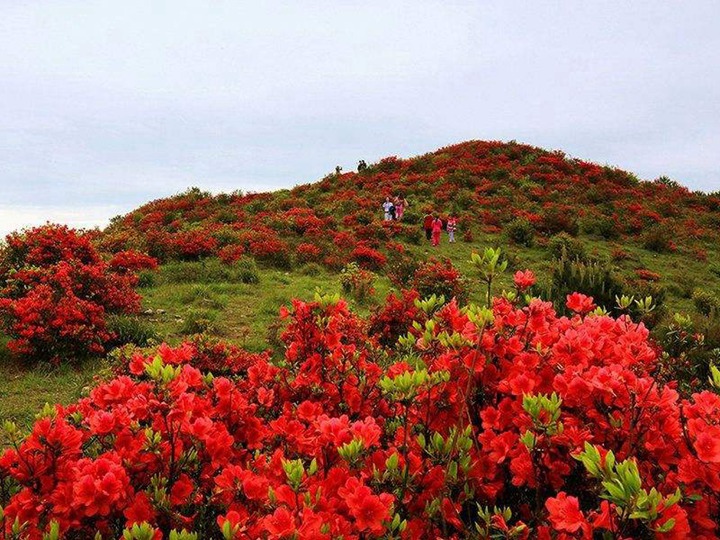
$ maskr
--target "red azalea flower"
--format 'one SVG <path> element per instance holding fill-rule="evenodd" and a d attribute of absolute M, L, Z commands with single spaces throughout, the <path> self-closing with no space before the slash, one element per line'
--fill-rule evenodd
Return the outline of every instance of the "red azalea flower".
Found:
<path fill-rule="evenodd" d="M 586 522 L 585 518 L 580 510 L 578 498 L 572 496 L 568 497 L 565 492 L 561 492 L 554 498 L 548 498 L 545 505 L 549 513 L 549 519 L 555 529 L 559 531 L 563 531 L 573 533 L 579 530 Z"/>

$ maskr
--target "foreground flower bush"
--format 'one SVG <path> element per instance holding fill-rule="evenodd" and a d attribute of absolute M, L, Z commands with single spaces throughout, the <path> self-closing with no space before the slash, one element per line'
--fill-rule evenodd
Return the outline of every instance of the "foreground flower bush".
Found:
<path fill-rule="evenodd" d="M 157 267 L 157 260 L 135 251 L 118 252 L 109 263 L 104 262 L 93 245 L 90 237 L 63 226 L 46 225 L 30 230 L 11 234 L 6 239 L 6 246 L 0 252 L 0 328 L 12 338 L 8 345 L 10 349 L 30 362 L 41 360 L 59 362 L 104 352 L 105 345 L 112 337 L 106 326 L 106 314 L 129 313 L 139 310 L 140 298 L 133 289 L 137 282 L 136 271 Z"/>
<path fill-rule="evenodd" d="M 410 320 L 396 347 L 378 348 L 383 334 L 367 335 L 367 323 L 354 315 L 342 299 L 318 296 L 313 303 L 296 302 L 283 312 L 285 355 L 281 363 L 225 345 L 198 341 L 129 355 L 115 378 L 101 384 L 76 404 L 47 411 L 25 437 L 10 423 L 4 427 L 11 446 L 0 458 L 0 490 L 5 538 L 94 538 L 119 538 L 126 527 L 125 538 L 192 538 L 190 530 L 202 538 L 248 539 L 491 538 L 716 538 L 720 485 L 720 396 L 707 391 L 682 400 L 671 384 L 661 384 L 653 377 L 658 356 L 645 327 L 630 320 L 585 313 L 593 300 L 573 295 L 568 303 L 583 313 L 558 317 L 549 303 L 536 299 L 510 301 L 533 281 L 528 273 L 516 277 L 518 292 L 493 301 L 492 309 L 472 305 L 464 309 L 436 297 L 417 302 L 404 312 Z M 376 332 L 398 332 L 396 323 L 373 323 Z"/>

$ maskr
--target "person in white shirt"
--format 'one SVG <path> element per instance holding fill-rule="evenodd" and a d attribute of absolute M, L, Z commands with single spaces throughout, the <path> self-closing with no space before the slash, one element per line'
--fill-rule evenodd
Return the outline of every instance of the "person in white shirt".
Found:
<path fill-rule="evenodd" d="M 386 199 L 382 206 L 384 211 L 384 218 L 387 222 L 388 221 L 392 219 L 391 208 L 394 208 L 394 206 L 390 199 L 390 197 L 386 197 Z"/>

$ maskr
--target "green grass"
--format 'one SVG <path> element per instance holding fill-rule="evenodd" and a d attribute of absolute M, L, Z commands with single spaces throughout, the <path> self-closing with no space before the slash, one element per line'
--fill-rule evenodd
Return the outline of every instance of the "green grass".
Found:
<path fill-rule="evenodd" d="M 289 272 L 275 269 L 259 268 L 259 283 L 244 283 L 239 272 L 214 260 L 203 262 L 181 262 L 165 265 L 154 275 L 151 286 L 141 288 L 144 314 L 140 316 L 141 321 L 152 326 L 160 339 L 176 345 L 192 330 L 187 320 L 200 316 L 207 317 L 209 334 L 241 345 L 252 351 L 267 350 L 269 341 L 268 330 L 277 321 L 279 308 L 294 298 L 311 300 L 316 290 L 331 293 L 341 292 L 339 275 L 319 267 L 313 273 L 298 269 Z M 105 366 L 101 361 L 89 361 L 77 366 L 63 366 L 53 369 L 40 367 L 33 369 L 24 368 L 10 359 L 4 340 L 0 339 L 0 420 L 13 419 L 26 428 L 46 402 L 66 404 L 76 400 Z M 720 291 L 720 275 L 711 271 L 711 267 L 718 267 L 720 257 L 715 246 L 708 246 L 709 261 L 705 263 L 678 253 L 652 253 L 636 243 L 608 242 L 582 235 L 588 254 L 609 258 L 613 249 L 620 247 L 630 256 L 617 264 L 623 276 L 632 277 L 637 268 L 647 268 L 662 275 L 660 283 L 668 289 L 666 303 L 669 313 L 676 311 L 691 313 L 695 310 L 689 295 L 696 286 L 712 291 Z M 471 253 L 489 246 L 500 246 L 507 252 L 512 266 L 497 282 L 495 293 L 511 285 L 514 270 L 529 268 L 535 271 L 541 283 L 547 280 L 551 262 L 546 248 L 540 245 L 529 248 L 510 245 L 502 235 L 477 235 L 473 243 L 448 244 L 445 236 L 437 249 L 425 243 L 406 246 L 409 254 L 421 261 L 433 256 L 448 257 L 472 283 L 470 300 L 482 302 L 484 292 L 469 261 Z M 392 287 L 387 277 L 379 276 L 375 285 L 376 297 L 362 306 L 349 299 L 357 313 L 366 315 L 383 300 Z"/>

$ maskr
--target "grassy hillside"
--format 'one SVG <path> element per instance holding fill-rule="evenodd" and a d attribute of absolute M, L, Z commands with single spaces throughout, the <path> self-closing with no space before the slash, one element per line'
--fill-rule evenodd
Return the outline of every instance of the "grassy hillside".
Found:
<path fill-rule="evenodd" d="M 381 304 L 387 293 L 400 287 L 387 277 L 388 268 L 400 260 L 424 261 L 431 257 L 447 257 L 470 281 L 470 298 L 480 300 L 481 290 L 469 261 L 471 252 L 501 245 L 509 263 L 509 271 L 500 278 L 500 287 L 512 283 L 512 271 L 530 268 L 539 276 L 539 292 L 552 290 L 553 250 L 559 235 L 584 253 L 585 260 L 607 266 L 629 290 L 663 295 L 668 318 L 675 311 L 694 313 L 693 291 L 720 291 L 720 195 L 695 194 L 667 179 L 646 183 L 626 172 L 520 144 L 472 141 L 412 159 L 387 158 L 359 173 L 331 175 L 315 183 L 273 193 L 212 195 L 193 189 L 176 196 L 151 202 L 115 220 L 105 231 L 95 233 L 97 245 L 108 254 L 127 249 L 144 251 L 161 260 L 160 270 L 142 275 L 143 314 L 135 318 L 121 318 L 113 323 L 129 335 L 176 343 L 186 336 L 201 332 L 240 344 L 256 352 L 274 345 L 279 307 L 296 297 L 310 299 L 316 291 L 340 292 L 340 270 L 352 260 L 375 270 L 375 295 L 354 304 L 365 314 Z M 95 362 L 59 369 L 24 370 L 12 363 L 0 342 L 0 376 L 5 381 L 0 390 L 0 418 L 16 418 L 26 425 L 46 401 L 65 403 L 77 397 L 106 366 Z M 426 243 L 420 225 L 426 212 L 459 216 L 458 244 L 448 244 L 445 234 L 438 249 Z M 404 195 L 410 204 L 402 222 L 383 222 L 381 204 L 385 196 Z"/>

